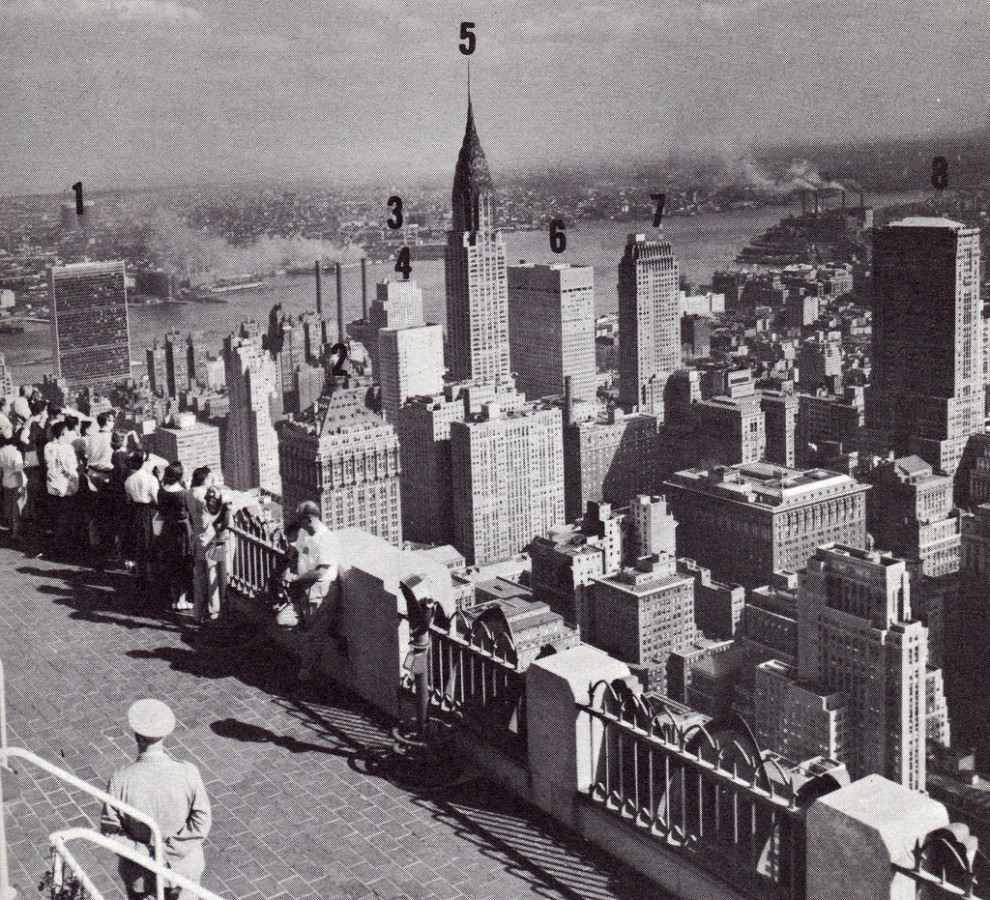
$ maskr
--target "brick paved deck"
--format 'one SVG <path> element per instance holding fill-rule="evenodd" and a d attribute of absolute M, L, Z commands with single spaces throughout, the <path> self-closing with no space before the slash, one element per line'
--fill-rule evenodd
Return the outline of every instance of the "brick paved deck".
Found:
<path fill-rule="evenodd" d="M 27 558 L 15 551 L 0 548 L 0 655 L 6 664 L 9 743 L 27 747 L 102 788 L 111 772 L 134 757 L 134 744 L 124 722 L 127 705 L 141 696 L 160 696 L 174 707 L 180 724 L 169 742 L 173 754 L 198 763 L 213 804 L 214 826 L 208 842 L 205 885 L 227 898 L 499 898 L 659 898 L 638 876 L 484 780 L 418 796 L 360 770 L 367 751 L 388 746 L 388 726 L 348 694 L 294 687 L 294 666 L 280 651 L 265 647 L 236 656 L 203 656 L 171 617 L 136 595 L 130 578 Z M 7 827 L 12 878 L 22 897 L 33 897 L 47 863 L 47 835 L 54 830 L 98 821 L 99 805 L 16 762 L 17 777 L 5 779 Z M 74 844 L 100 888 L 119 898 L 112 862 Z"/>

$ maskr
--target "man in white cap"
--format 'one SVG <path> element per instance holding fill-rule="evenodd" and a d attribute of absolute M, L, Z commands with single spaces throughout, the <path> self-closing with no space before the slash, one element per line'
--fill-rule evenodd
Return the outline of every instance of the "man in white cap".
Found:
<path fill-rule="evenodd" d="M 158 825 L 163 839 L 165 862 L 175 871 L 198 884 L 205 866 L 203 843 L 211 827 L 211 808 L 199 771 L 194 764 L 175 760 L 164 751 L 163 740 L 175 729 L 176 719 L 167 705 L 155 699 L 142 699 L 131 705 L 127 720 L 135 735 L 139 753 L 137 761 L 118 771 L 110 779 L 107 792 L 150 816 Z M 154 856 L 150 829 L 115 808 L 105 805 L 101 817 L 101 832 L 106 835 L 119 835 L 120 839 L 140 852 Z M 121 856 L 119 860 L 119 871 L 130 900 L 155 896 L 155 876 L 139 865 Z M 166 887 L 166 896 L 184 900 L 192 895 L 177 888 Z"/>

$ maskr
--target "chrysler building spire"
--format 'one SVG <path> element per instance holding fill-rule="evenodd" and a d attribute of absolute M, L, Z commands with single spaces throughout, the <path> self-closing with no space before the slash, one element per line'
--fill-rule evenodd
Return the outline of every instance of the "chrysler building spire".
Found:
<path fill-rule="evenodd" d="M 470 73 L 468 79 L 468 98 L 466 127 L 456 166 L 452 193 L 453 231 L 474 231 L 494 227 L 492 216 L 494 211 L 492 178 L 476 129 L 470 92 Z"/>
<path fill-rule="evenodd" d="M 469 83 L 466 127 L 455 170 L 452 194 L 452 226 L 449 232 L 445 257 L 448 341 L 448 368 L 453 379 L 498 383 L 510 378 L 505 247 L 495 224 L 495 194 L 489 168 L 476 130 Z"/>

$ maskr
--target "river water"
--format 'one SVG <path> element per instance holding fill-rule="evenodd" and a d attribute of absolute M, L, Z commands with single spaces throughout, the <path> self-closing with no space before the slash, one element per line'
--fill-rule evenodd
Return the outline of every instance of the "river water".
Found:
<path fill-rule="evenodd" d="M 265 322 L 274 303 L 293 313 L 315 308 L 315 288 L 313 276 L 280 276 L 266 279 L 260 287 L 226 294 L 227 303 L 140 305 L 130 307 L 131 359 L 144 363 L 144 348 L 172 328 L 202 333 L 206 347 L 219 351 L 222 339 L 247 318 Z M 753 238 L 799 207 L 795 205 L 667 218 L 663 225 L 663 237 L 672 243 L 683 273 L 692 284 L 708 283 L 714 270 L 733 266 L 736 253 Z M 509 265 L 522 260 L 541 263 L 560 262 L 587 264 L 595 267 L 596 308 L 599 314 L 616 311 L 617 303 L 616 285 L 617 269 L 628 232 L 655 233 L 649 220 L 641 222 L 582 221 L 566 229 L 567 247 L 562 254 L 551 253 L 547 231 L 508 232 L 505 237 Z M 35 380 L 52 367 L 46 326 L 41 325 L 19 335 L 0 335 L 0 350 L 14 369 L 15 381 Z M 426 320 L 445 324 L 444 261 L 414 261 L 411 277 L 423 291 Z M 350 321 L 361 316 L 360 271 L 356 266 L 342 270 L 345 320 Z M 368 266 L 369 303 L 374 296 L 374 284 L 384 278 L 400 278 L 389 263 Z M 324 309 L 328 319 L 335 321 L 333 275 L 323 278 Z M 869 198 L 875 207 L 916 199 L 918 195 L 882 195 Z"/>

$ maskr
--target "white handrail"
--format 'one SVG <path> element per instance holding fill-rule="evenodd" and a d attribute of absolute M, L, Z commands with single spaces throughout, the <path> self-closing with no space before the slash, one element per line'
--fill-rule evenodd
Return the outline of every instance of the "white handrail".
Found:
<path fill-rule="evenodd" d="M 65 876 L 65 868 L 68 867 L 72 875 L 82 886 L 87 900 L 103 900 L 103 896 L 86 873 L 76 858 L 63 846 L 57 849 L 52 843 L 52 887 L 57 890 L 64 886 Z"/>
<path fill-rule="evenodd" d="M 224 900 L 220 896 L 162 864 L 148 857 L 143 857 L 134 850 L 108 836 L 100 834 L 94 830 L 80 827 L 75 827 L 56 832 L 50 835 L 49 841 L 54 851 L 63 857 L 75 871 L 85 876 L 79 863 L 65 845 L 70 840 L 84 840 L 124 857 L 159 876 L 156 880 L 159 886 L 163 888 L 165 882 L 189 892 L 203 900 Z"/>
<path fill-rule="evenodd" d="M 17 893 L 10 887 L 5 826 L 5 810 L 3 794 L 3 769 L 6 765 L 6 751 L 7 747 L 6 726 L 5 681 L 3 663 L 0 658 L 0 752 L 4 753 L 0 760 L 0 900 L 13 900 Z"/>
<path fill-rule="evenodd" d="M 149 815 L 97 788 L 32 752 L 20 747 L 8 747 L 3 752 L 0 764 L 6 765 L 7 759 L 12 757 L 22 759 L 35 765 L 52 775 L 108 805 L 116 808 L 127 815 L 148 826 L 151 832 L 154 844 L 155 862 L 164 866 L 164 844 L 159 826 Z M 163 890 L 159 884 L 158 900 L 163 900 Z"/>
<path fill-rule="evenodd" d="M 2 658 L 0 661 L 0 768 L 8 768 L 8 758 L 19 758 L 31 763 L 57 778 L 148 826 L 154 843 L 154 859 L 157 864 L 164 866 L 164 844 L 159 826 L 151 817 L 132 806 L 91 785 L 78 777 L 26 749 L 7 745 L 6 725 L 5 676 Z M 5 826 L 3 811 L 2 776 L 0 771 L 0 900 L 10 900 L 14 895 L 10 889 Z M 164 900 L 163 886 L 159 879 L 156 900 Z"/>

